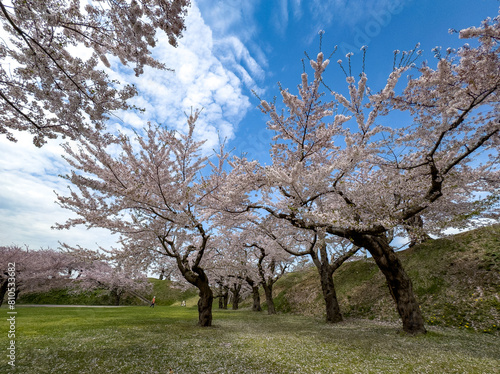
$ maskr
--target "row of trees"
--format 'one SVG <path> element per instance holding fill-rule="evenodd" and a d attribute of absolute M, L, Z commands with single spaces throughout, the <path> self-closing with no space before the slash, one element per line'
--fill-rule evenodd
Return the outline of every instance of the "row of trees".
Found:
<path fill-rule="evenodd" d="M 460 37 L 478 37 L 478 47 L 466 46 L 439 59 L 436 69 L 423 64 L 417 77 L 410 77 L 400 94 L 396 93 L 396 86 L 411 66 L 396 67 L 390 74 L 385 87 L 376 93 L 367 88 L 367 75 L 361 73 L 357 83 L 353 76 L 347 76 L 348 96 L 331 90 L 331 100 L 325 98 L 323 75 L 329 63 L 320 52 L 311 63 L 313 79 L 303 72 L 297 96 L 282 88 L 283 107 L 261 100 L 262 111 L 271 117 L 267 127 L 276 134 L 270 152 L 272 164 L 265 166 L 254 160 L 229 156 L 222 145 L 213 160 L 200 155 L 201 144 L 193 138 L 197 111 L 188 117 L 186 134 L 175 133 L 162 126 L 148 125 L 143 135 L 131 140 L 126 136 L 82 140 L 80 149 L 65 147 L 66 159 L 75 171 L 65 178 L 78 189 L 67 196 L 58 196 L 59 204 L 79 216 L 57 227 L 65 229 L 78 224 L 106 228 L 121 235 L 123 246 L 141 249 L 138 253 L 154 250 L 174 259 L 183 277 L 200 291 L 199 324 L 210 326 L 213 296 L 207 271 L 217 249 L 234 257 L 240 246 L 226 245 L 214 238 L 228 232 L 238 236 L 241 243 L 257 248 L 269 248 L 277 243 L 291 254 L 309 254 L 320 271 L 325 299 L 335 299 L 331 274 L 346 257 L 361 246 L 368 251 L 384 275 L 407 333 L 425 333 L 424 321 L 409 278 L 389 241 L 395 229 L 420 229 L 414 223 L 423 218 L 428 225 L 438 228 L 469 215 L 473 207 L 477 216 L 490 211 L 488 206 L 498 194 L 499 173 L 498 169 L 500 64 L 499 55 L 500 26 L 498 17 L 493 22 L 485 21 L 481 27 L 462 30 Z M 335 260 L 329 260 L 326 249 L 326 240 L 343 241 L 348 240 L 354 248 Z M 397 111 L 407 113 L 411 120 L 408 124 L 383 126 L 381 119 Z M 256 223 L 274 243 L 255 244 L 256 233 L 244 227 L 246 223 Z M 339 320 L 335 305 L 331 321 Z M 110 151 L 112 145 L 120 149 L 118 156 Z"/>
<path fill-rule="evenodd" d="M 130 267 L 104 259 L 102 255 L 82 250 L 70 251 L 58 251 L 50 249 L 32 250 L 28 248 L 24 249 L 17 246 L 0 246 L 0 307 L 4 299 L 7 290 L 9 275 L 9 264 L 15 263 L 15 300 L 21 293 L 40 292 L 46 292 L 51 290 L 66 289 L 79 292 L 99 289 L 107 290 L 113 298 L 115 305 L 120 304 L 120 298 L 126 293 L 142 298 L 151 288 L 144 274 L 138 271 L 136 267 Z"/>
<path fill-rule="evenodd" d="M 341 318 L 331 274 L 360 247 L 368 251 L 384 275 L 406 332 L 414 334 L 427 331 L 410 280 L 390 243 L 394 235 L 403 230 L 418 240 L 431 227 L 435 231 L 482 217 L 495 217 L 499 188 L 498 150 L 500 142 L 499 90 L 500 86 L 500 17 L 460 32 L 460 37 L 477 39 L 473 47 L 467 44 L 438 58 L 436 69 L 424 64 L 405 82 L 400 78 L 414 67 L 409 63 L 415 51 L 406 54 L 389 75 L 385 87 L 376 92 L 369 89 L 364 71 L 358 78 L 346 73 L 347 94 L 331 90 L 324 73 L 330 63 L 321 52 L 310 62 L 312 77 L 304 70 L 296 95 L 281 87 L 282 104 L 260 101 L 262 112 L 269 116 L 268 128 L 275 134 L 270 151 L 270 166 L 242 157 L 231 157 L 222 144 L 212 159 L 202 155 L 200 142 L 193 137 L 198 111 L 187 116 L 186 133 L 176 133 L 163 126 L 148 124 L 137 138 L 91 131 L 81 133 L 78 149 L 65 145 L 65 158 L 74 170 L 65 177 L 75 189 L 57 197 L 59 205 L 76 213 L 78 218 L 57 225 L 61 230 L 77 225 L 106 228 L 119 235 L 123 249 L 112 254 L 123 261 L 146 263 L 155 262 L 158 254 L 172 259 L 185 280 L 199 289 L 199 325 L 210 326 L 212 321 L 213 286 L 221 276 L 216 272 L 246 261 L 252 261 L 257 272 L 236 270 L 226 276 L 260 282 L 270 294 L 276 273 L 284 256 L 310 256 L 318 270 L 327 307 L 327 319 L 333 323 Z M 27 16 L 26 30 L 39 24 L 29 21 L 34 13 L 31 9 L 13 13 L 2 3 L 3 20 L 11 24 L 10 32 L 17 37 L 15 49 L 2 48 L 2 53 L 33 69 L 17 68 L 17 83 L 34 79 L 42 85 L 25 85 L 42 91 L 10 90 L 14 83 L 2 87 L 7 118 L 3 123 L 18 129 L 52 129 L 69 121 L 70 125 L 87 123 L 87 112 L 94 129 L 100 130 L 106 113 L 123 105 L 102 106 L 108 100 L 87 102 L 80 101 L 94 91 L 111 89 L 124 102 L 135 93 L 131 87 L 121 93 L 99 75 L 99 84 L 87 87 L 63 84 L 65 78 L 46 77 L 44 72 L 67 71 L 70 79 L 77 76 L 62 65 L 47 65 L 38 77 L 39 55 L 54 62 L 47 48 L 37 51 L 39 41 L 19 27 Z M 84 42 L 106 63 L 106 53 L 120 57 L 123 63 L 138 58 L 137 75 L 144 64 L 155 66 L 146 49 L 153 45 L 141 20 L 150 18 L 153 29 L 178 20 L 173 40 L 180 35 L 185 2 L 133 1 L 116 10 L 112 1 L 104 13 L 96 13 L 95 19 L 108 21 L 107 26 L 125 30 L 123 35 L 131 35 L 131 51 L 105 47 L 64 31 L 67 41 Z M 55 109 L 68 107 L 48 101 L 42 111 L 39 102 L 53 96 L 65 103 L 70 98 L 51 94 L 55 91 L 79 98 L 69 108 L 79 118 L 67 117 Z M 50 16 L 55 11 L 67 11 L 59 1 L 38 7 L 48 23 L 66 19 Z M 86 83 L 93 76 L 92 69 L 83 69 Z M 99 24 L 92 24 L 85 29 L 109 30 Z M 66 29 L 66 25 L 50 24 L 52 30 Z M 174 12 L 160 12 L 168 4 Z M 46 40 L 52 47 L 56 35 Z M 117 18 L 118 11 L 125 11 L 125 17 Z M 33 117 L 42 122 L 41 127 L 34 124 Z M 69 59 L 67 52 L 61 52 L 62 59 Z M 87 17 L 96 9 L 86 8 Z M 23 98 L 20 92 L 27 92 L 29 99 Z M 110 38 L 122 46 L 120 38 Z M 76 14 L 74 3 L 69 14 Z"/>

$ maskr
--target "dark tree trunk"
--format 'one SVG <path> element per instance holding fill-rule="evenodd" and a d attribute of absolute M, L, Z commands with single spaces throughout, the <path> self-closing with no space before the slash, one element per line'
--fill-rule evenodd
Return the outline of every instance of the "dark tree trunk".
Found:
<path fill-rule="evenodd" d="M 199 318 L 198 325 L 202 327 L 209 327 L 212 323 L 212 317 L 213 293 L 210 287 L 208 277 L 202 268 L 198 266 L 193 266 L 192 271 L 188 271 L 186 266 L 178 259 L 179 268 L 186 280 L 198 288 L 199 292 L 198 308 Z"/>
<path fill-rule="evenodd" d="M 17 282 L 16 285 L 15 292 L 14 301 L 17 302 L 18 298 L 19 295 L 21 291 L 19 287 L 17 286 Z"/>
<path fill-rule="evenodd" d="M 248 277 L 245 279 L 252 289 L 252 294 L 253 300 L 252 311 L 254 311 L 258 312 L 262 311 L 261 304 L 259 289 L 259 284 L 255 282 L 252 278 Z"/>
<path fill-rule="evenodd" d="M 406 230 L 410 239 L 409 247 L 412 247 L 425 241 L 430 239 L 430 236 L 423 230 L 424 224 L 422 217 L 420 215 L 416 215 L 406 220 Z"/>
<path fill-rule="evenodd" d="M 121 296 L 121 292 L 119 292 L 116 290 L 112 290 L 111 293 L 111 295 L 114 300 L 114 304 L 115 306 L 119 306 L 120 304 Z"/>
<path fill-rule="evenodd" d="M 419 334 L 426 333 L 423 316 L 422 316 L 419 305 L 414 294 L 411 280 L 405 271 L 399 259 L 385 237 L 381 236 L 363 235 L 359 235 L 354 238 L 357 245 L 365 247 L 371 254 L 379 268 L 385 276 L 391 295 L 396 304 L 397 310 L 402 320 L 404 332 L 411 334 Z"/>
<path fill-rule="evenodd" d="M 228 288 L 224 288 L 224 291 L 221 296 L 222 302 L 222 308 L 220 309 L 227 309 L 228 307 L 229 293 Z"/>
<path fill-rule="evenodd" d="M 319 268 L 321 284 L 323 295 L 325 301 L 326 311 L 326 323 L 337 323 L 342 321 L 343 319 L 338 302 L 334 285 L 333 278 L 333 274 L 329 270 L 327 265 L 322 264 L 321 268 Z"/>
<path fill-rule="evenodd" d="M 272 282 L 268 282 L 271 284 L 269 284 L 265 282 L 264 281 L 263 286 L 265 293 L 266 298 L 266 302 L 268 309 L 268 313 L 269 315 L 276 314 L 276 311 L 273 299 L 272 292 L 273 285 Z"/>
<path fill-rule="evenodd" d="M 234 284 L 232 289 L 231 287 L 232 297 L 232 301 L 233 301 L 232 305 L 232 309 L 234 310 L 238 310 L 239 308 L 240 295 L 240 291 L 242 286 L 241 284 L 235 284 Z"/>
<path fill-rule="evenodd" d="M 234 298 L 233 301 L 232 306 L 232 310 L 238 310 L 239 308 L 239 298 Z"/>
<path fill-rule="evenodd" d="M 217 294 L 218 301 L 218 305 L 219 309 L 224 309 L 224 287 L 222 283 L 219 282 L 217 283 L 218 287 L 218 296 Z"/>
<path fill-rule="evenodd" d="M 5 295 L 7 291 L 8 285 L 8 281 L 6 278 L 4 282 L 3 280 L 0 286 L 0 307 L 2 306 Z"/>
<path fill-rule="evenodd" d="M 258 312 L 262 311 L 261 304 L 259 289 L 259 286 L 252 286 L 252 290 L 253 302 L 252 311 L 254 311 Z"/>
<path fill-rule="evenodd" d="M 325 238 L 325 232 L 318 232 L 317 251 L 311 251 L 310 255 L 318 271 L 324 299 L 326 311 L 326 323 L 337 323 L 342 321 L 343 319 L 338 302 L 334 285 L 333 276 L 334 271 L 348 258 L 351 256 L 352 250 L 340 257 L 331 264 L 327 249 Z"/>
<path fill-rule="evenodd" d="M 200 300 L 199 298 L 198 304 L 199 320 L 198 325 L 204 327 L 208 327 L 212 325 L 212 311 L 213 297 L 213 293 L 209 286 L 208 281 L 198 287 L 200 291 L 199 294 Z"/>
<path fill-rule="evenodd" d="M 160 241 L 168 256 L 175 257 L 179 269 L 181 273 L 187 281 L 198 288 L 199 292 L 198 308 L 199 318 L 198 325 L 204 327 L 212 326 L 212 317 L 213 293 L 210 287 L 209 280 L 204 270 L 200 265 L 210 235 L 206 235 L 202 225 L 196 222 L 196 227 L 199 231 L 203 239 L 201 245 L 197 247 L 191 245 L 186 248 L 186 251 L 182 257 L 177 250 L 174 242 L 166 239 L 166 237 L 159 237 Z M 197 252 L 195 260 L 192 265 L 188 259 L 189 253 Z"/>

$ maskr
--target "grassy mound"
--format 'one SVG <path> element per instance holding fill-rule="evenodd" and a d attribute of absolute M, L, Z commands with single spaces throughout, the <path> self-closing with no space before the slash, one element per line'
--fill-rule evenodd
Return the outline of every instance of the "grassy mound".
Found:
<path fill-rule="evenodd" d="M 487 332 L 500 332 L 500 231 L 500 225 L 494 225 L 441 239 L 431 240 L 423 244 L 398 253 L 405 268 L 411 278 L 427 324 L 432 325 L 450 326 Z M 393 321 L 398 319 L 394 305 L 386 285 L 385 279 L 371 258 L 344 263 L 333 276 L 341 310 L 345 317 L 376 319 Z M 324 305 L 317 270 L 312 268 L 299 272 L 290 273 L 279 280 L 275 287 L 277 309 L 282 312 L 290 312 L 303 315 L 324 316 Z"/>
<path fill-rule="evenodd" d="M 18 304 L 38 304 L 61 305 L 114 305 L 115 301 L 108 290 L 100 290 L 80 292 L 63 289 L 59 289 L 41 293 L 21 293 L 19 297 Z M 147 300 L 151 300 L 153 296 L 156 296 L 156 304 L 166 306 L 176 304 L 180 304 L 182 300 L 186 300 L 191 299 L 198 294 L 195 288 L 182 289 L 178 287 L 169 280 L 160 280 L 153 278 L 149 278 L 149 282 L 153 285 L 150 293 L 141 296 Z M 120 305 L 145 305 L 145 301 L 133 295 L 127 293 L 120 299 Z"/>
<path fill-rule="evenodd" d="M 148 294 L 148 299 L 152 299 L 153 296 L 156 296 L 156 304 L 164 306 L 176 305 L 180 305 L 181 301 L 191 299 L 196 297 L 196 303 L 198 299 L 197 296 L 198 293 L 196 288 L 192 287 L 185 289 L 180 288 L 175 286 L 170 280 L 160 280 L 153 278 L 149 278 L 149 280 L 153 285 L 153 290 L 149 296 Z"/>

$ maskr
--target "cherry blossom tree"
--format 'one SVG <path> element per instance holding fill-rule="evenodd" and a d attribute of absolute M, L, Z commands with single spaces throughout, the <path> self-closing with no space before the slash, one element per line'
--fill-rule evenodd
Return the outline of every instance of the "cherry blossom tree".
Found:
<path fill-rule="evenodd" d="M 225 188 L 220 190 L 219 199 L 229 212 L 263 211 L 298 228 L 320 231 L 351 241 L 355 245 L 368 250 L 385 277 L 403 324 L 403 330 L 409 334 L 426 333 L 424 322 L 410 279 L 390 244 L 391 230 L 398 227 L 407 227 L 412 218 L 420 215 L 425 221 L 434 222 L 455 216 L 473 203 L 480 203 L 499 192 L 498 154 L 500 123 L 499 109 L 500 63 L 499 59 L 500 21 L 498 17 L 493 20 L 486 20 L 481 27 L 460 31 L 460 37 L 478 37 L 478 47 L 467 45 L 440 58 L 435 70 L 425 64 L 420 68 L 418 77 L 411 77 L 400 95 L 396 94 L 396 86 L 403 74 L 411 69 L 409 65 L 395 66 L 383 89 L 375 93 L 368 88 L 366 74 L 361 73 L 357 83 L 353 76 L 346 74 L 348 96 L 331 90 L 334 100 L 323 102 L 323 74 L 329 63 L 321 52 L 310 63 L 315 75 L 311 82 L 307 73 L 303 73 L 297 96 L 281 89 L 285 110 L 281 111 L 275 103 L 261 102 L 262 111 L 271 117 L 267 127 L 276 134 L 271 150 L 272 165 L 262 166 L 256 161 L 236 157 L 231 163 L 234 168 Z M 413 121 L 406 125 L 399 119 L 389 124 L 392 114 L 398 111 L 408 112 Z M 255 190 L 261 194 L 254 198 Z"/>
<path fill-rule="evenodd" d="M 218 303 L 219 309 L 227 309 L 228 307 L 229 295 L 229 288 L 226 280 L 223 276 L 219 276 L 215 282 L 216 284 L 216 296 L 218 299 Z"/>
<path fill-rule="evenodd" d="M 263 232 L 268 236 L 284 251 L 294 256 L 309 256 L 316 267 L 318 271 L 326 309 L 326 322 L 331 323 L 341 322 L 343 319 L 337 299 L 333 277 L 334 272 L 346 261 L 360 249 L 345 239 L 337 237 L 327 238 L 326 232 L 321 228 L 315 231 L 298 229 L 287 222 L 280 222 L 271 216 L 260 227 Z"/>
<path fill-rule="evenodd" d="M 107 67 L 111 67 L 108 57 L 117 57 L 122 64 L 133 63 L 136 76 L 142 74 L 146 65 L 163 70 L 168 67 L 151 57 L 151 50 L 157 43 L 156 32 L 161 29 L 166 35 L 170 44 L 175 46 L 184 28 L 184 19 L 189 0 L 95 0 L 82 3 L 75 0 L 12 0 L 0 2 L 0 21 L 9 38 L 2 38 L 0 45 L 0 132 L 6 135 L 8 139 L 15 141 L 13 130 L 27 131 L 33 134 L 34 145 L 42 146 L 48 138 L 54 138 L 60 135 L 72 138 L 86 134 L 86 130 L 100 130 L 112 111 L 130 108 L 126 101 L 137 93 L 135 87 L 129 85 L 121 86 L 119 82 L 112 80 L 98 64 L 100 60 Z M 74 53 L 75 47 L 89 48 L 93 55 L 87 59 Z"/>
<path fill-rule="evenodd" d="M 254 279 L 256 278 L 249 275 L 245 276 L 245 280 L 251 289 L 253 303 L 252 304 L 252 311 L 258 312 L 262 311 L 260 294 L 259 290 L 260 286 L 259 282 Z"/>
<path fill-rule="evenodd" d="M 250 263 L 248 254 L 240 240 L 239 229 L 228 224 L 228 223 L 235 224 L 231 221 L 224 222 L 219 219 L 213 223 L 217 226 L 218 234 L 212 238 L 211 245 L 214 249 L 215 254 L 210 258 L 210 263 L 207 267 L 210 279 L 216 279 L 216 292 L 219 299 L 219 309 L 227 309 L 228 302 L 231 295 L 232 310 L 237 310 L 240 302 L 250 290 L 254 290 L 254 309 L 255 307 L 255 290 L 251 286 L 252 281 L 258 295 L 259 282 L 255 282 L 252 277 L 253 273 Z"/>
<path fill-rule="evenodd" d="M 16 246 L 1 246 L 0 249 L 0 307 L 2 303 L 8 289 L 9 279 L 12 275 L 9 271 L 10 264 L 15 264 L 16 270 L 13 275 L 18 276 L 24 264 L 25 253 L 20 247 Z"/>
<path fill-rule="evenodd" d="M 71 271 L 75 266 L 75 259 L 65 253 L 50 249 L 31 250 L 28 248 L 23 249 L 18 246 L 6 246 L 0 247 L 0 305 L 4 298 L 7 287 L 9 275 L 7 270 L 9 263 L 15 263 L 15 299 L 22 292 L 46 292 L 52 289 L 59 289 L 67 286 L 71 275 Z"/>
<path fill-rule="evenodd" d="M 74 248 L 67 254 L 75 258 L 75 262 L 78 264 L 76 269 L 77 275 L 73 275 L 70 287 L 79 291 L 102 289 L 108 290 L 114 302 L 114 305 L 119 305 L 122 297 L 127 293 L 139 298 L 146 302 L 150 302 L 143 295 L 151 290 L 151 285 L 143 271 L 137 265 L 137 263 L 131 261 L 127 262 L 118 262 L 105 253 L 100 253 L 80 248 Z"/>
<path fill-rule="evenodd" d="M 237 219 L 248 221 L 238 225 L 237 241 L 245 252 L 245 264 L 246 270 L 244 279 L 252 287 L 253 303 L 253 310 L 260 310 L 256 303 L 260 304 L 260 296 L 258 293 L 259 284 L 263 287 L 267 308 L 268 314 L 276 314 L 276 310 L 273 297 L 273 286 L 285 273 L 291 265 L 292 260 L 290 255 L 282 250 L 268 233 L 266 226 L 269 225 L 269 221 L 256 218 L 255 216 L 246 215 Z"/>
<path fill-rule="evenodd" d="M 255 255 L 257 258 L 257 266 L 260 279 L 260 283 L 263 287 L 266 300 L 268 314 L 276 314 L 276 311 L 273 296 L 273 286 L 285 273 L 289 265 L 289 263 L 282 261 L 278 261 L 276 257 L 271 255 L 269 249 L 258 242 L 255 241 L 249 246 L 256 249 Z"/>
<path fill-rule="evenodd" d="M 143 256 L 148 257 L 151 251 L 174 259 L 181 274 L 188 282 L 198 288 L 200 297 L 198 304 L 200 326 L 211 326 L 213 295 L 207 274 L 204 269 L 204 262 L 211 250 L 208 245 L 212 230 L 210 217 L 206 216 L 202 202 L 214 187 L 213 182 L 199 174 L 207 165 L 207 159 L 199 155 L 202 142 L 195 142 L 193 137 L 198 111 L 188 117 L 187 135 L 150 124 L 144 131 L 144 135 L 132 140 L 122 134 L 119 138 L 119 154 L 115 156 L 117 146 L 111 147 L 103 138 L 82 140 L 80 149 L 74 150 L 68 144 L 65 148 L 66 158 L 74 171 L 65 178 L 77 188 L 79 192 L 71 191 L 69 196 L 58 196 L 58 204 L 76 213 L 78 217 L 56 226 L 61 229 L 81 224 L 91 227 L 103 227 L 120 234 L 124 250 L 133 249 L 137 261 Z"/>

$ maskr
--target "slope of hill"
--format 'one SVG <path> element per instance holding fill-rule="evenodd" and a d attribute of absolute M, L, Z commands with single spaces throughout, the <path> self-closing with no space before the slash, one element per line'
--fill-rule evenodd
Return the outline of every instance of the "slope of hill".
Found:
<path fill-rule="evenodd" d="M 70 291 L 66 289 L 56 289 L 42 293 L 21 293 L 18 302 L 20 304 L 40 304 L 63 305 L 114 305 L 114 300 L 108 290 L 100 290 L 80 292 Z M 160 280 L 153 278 L 148 278 L 152 286 L 151 292 L 145 295 L 140 295 L 141 299 L 132 294 L 127 293 L 120 299 L 120 305 L 146 305 L 144 300 L 151 300 L 153 296 L 156 296 L 156 301 L 157 305 L 171 305 L 177 302 L 180 304 L 181 301 L 192 298 L 197 295 L 196 289 L 191 287 L 185 290 L 173 286 L 171 280 Z"/>
<path fill-rule="evenodd" d="M 494 225 L 440 239 L 432 240 L 404 251 L 398 253 L 403 264 L 412 279 L 415 291 L 427 323 L 433 325 L 452 326 L 465 329 L 472 329 L 485 332 L 500 332 L 500 225 Z M 334 278 L 338 299 L 344 317 L 390 320 L 396 320 L 398 317 L 384 278 L 370 258 L 344 263 L 335 273 Z M 318 274 L 315 267 L 298 272 L 289 273 L 279 280 L 275 287 L 277 309 L 282 312 L 319 316 L 324 315 L 324 307 Z"/>

